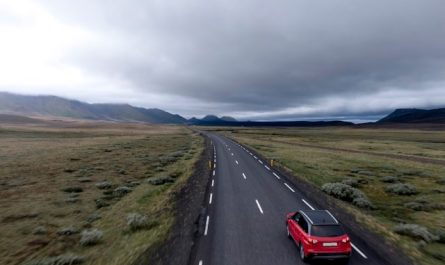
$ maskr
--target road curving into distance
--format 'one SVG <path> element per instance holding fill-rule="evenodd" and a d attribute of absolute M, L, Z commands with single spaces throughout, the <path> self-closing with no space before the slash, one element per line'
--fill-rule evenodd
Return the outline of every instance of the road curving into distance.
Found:
<path fill-rule="evenodd" d="M 301 209 L 321 209 L 311 202 L 311 198 L 305 197 L 289 182 L 264 161 L 257 157 L 247 149 L 233 141 L 220 135 L 212 133 L 206 133 L 211 140 L 214 150 L 213 172 L 210 176 L 209 185 L 206 200 L 206 211 L 203 220 L 203 232 L 196 245 L 191 261 L 191 265 L 270 265 L 305 264 L 299 259 L 297 246 L 286 236 L 285 217 L 287 213 Z M 359 235 L 355 235 L 346 228 L 354 246 L 352 256 L 349 264 L 388 264 L 361 240 Z M 317 261 L 312 264 L 333 264 L 333 261 Z"/>

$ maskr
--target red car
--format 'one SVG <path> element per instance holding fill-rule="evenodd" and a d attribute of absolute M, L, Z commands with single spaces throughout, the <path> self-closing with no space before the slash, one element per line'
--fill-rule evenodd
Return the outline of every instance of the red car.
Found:
<path fill-rule="evenodd" d="M 349 238 L 333 215 L 328 210 L 312 210 L 304 211 L 300 210 L 300 211 L 288 214 L 286 224 L 288 237 L 292 238 L 299 248 L 300 257 L 304 262 L 311 258 L 341 259 L 346 263 L 348 263 L 351 252 L 351 244 Z"/>

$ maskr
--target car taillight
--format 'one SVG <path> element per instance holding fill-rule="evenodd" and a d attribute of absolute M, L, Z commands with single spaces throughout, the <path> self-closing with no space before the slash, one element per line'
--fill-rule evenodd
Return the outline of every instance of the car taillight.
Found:
<path fill-rule="evenodd" d="M 350 240 L 349 237 L 345 237 L 347 238 L 343 238 L 342 241 L 344 243 L 350 242 L 348 241 Z"/>

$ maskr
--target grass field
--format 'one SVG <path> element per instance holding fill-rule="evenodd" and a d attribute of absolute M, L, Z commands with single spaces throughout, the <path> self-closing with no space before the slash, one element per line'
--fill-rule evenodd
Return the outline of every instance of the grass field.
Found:
<path fill-rule="evenodd" d="M 360 222 L 386 237 L 390 243 L 399 245 L 420 264 L 445 264 L 445 131 L 428 131 L 380 129 L 322 128 L 277 128 L 273 129 L 249 128 L 213 128 L 251 147 L 268 158 L 291 170 L 295 174 L 316 185 L 335 197 L 339 198 L 338 203 L 353 215 Z M 357 203 L 347 196 L 348 190 L 363 194 Z"/>
<path fill-rule="evenodd" d="M 78 264 L 130 264 L 150 247 L 166 238 L 175 218 L 174 211 L 173 193 L 182 186 L 190 175 L 203 147 L 203 139 L 185 127 L 80 123 L 62 123 L 52 122 L 35 125 L 0 124 L 0 264 Z"/>

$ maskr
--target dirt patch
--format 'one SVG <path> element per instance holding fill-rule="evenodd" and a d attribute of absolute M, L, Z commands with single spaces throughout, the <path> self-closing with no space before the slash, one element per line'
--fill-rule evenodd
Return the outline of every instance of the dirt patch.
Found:
<path fill-rule="evenodd" d="M 167 240 L 152 248 L 141 256 L 133 265 L 159 264 L 166 265 L 188 264 L 189 262 L 194 243 L 195 238 L 198 233 L 200 215 L 205 195 L 208 179 L 211 171 L 208 167 L 207 161 L 211 160 L 212 154 L 210 141 L 205 136 L 205 147 L 199 159 L 195 164 L 195 169 L 193 174 L 188 180 L 186 184 L 178 191 L 174 195 L 176 218 L 169 236 Z"/>

